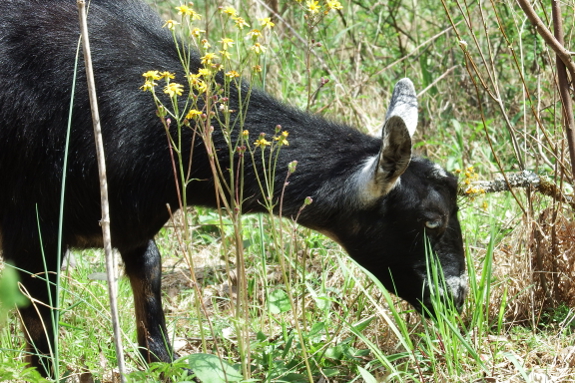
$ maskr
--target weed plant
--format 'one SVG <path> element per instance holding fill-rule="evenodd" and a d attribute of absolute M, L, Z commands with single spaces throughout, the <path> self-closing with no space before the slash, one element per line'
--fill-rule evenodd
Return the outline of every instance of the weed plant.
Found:
<path fill-rule="evenodd" d="M 242 97 L 242 107 L 233 114 L 225 109 L 225 93 L 242 79 L 304 109 L 377 133 L 381 127 L 392 85 L 397 79 L 408 75 L 420 90 L 422 141 L 416 150 L 460 174 L 461 182 L 526 169 L 547 177 L 568 192 L 571 180 L 554 77 L 553 57 L 514 2 L 408 1 L 373 2 L 362 0 L 331 2 L 302 0 L 285 2 L 240 0 L 232 3 L 219 1 L 198 1 L 191 9 L 165 0 L 154 2 L 174 33 L 187 41 L 202 55 L 206 70 L 181 80 L 152 70 L 146 74 L 143 89 L 151 92 L 165 127 L 173 123 L 183 130 L 191 119 L 203 128 L 197 133 L 209 144 L 208 114 L 222 119 L 222 126 L 241 132 L 227 150 L 244 150 L 240 163 L 210 164 L 219 181 L 221 208 L 217 212 L 189 206 L 174 217 L 156 239 L 164 255 L 164 288 L 170 338 L 182 359 L 173 364 L 144 365 L 137 349 L 128 282 L 120 281 L 120 303 L 130 382 L 187 381 L 180 367 L 191 365 L 204 381 L 321 382 L 452 382 L 574 380 L 573 311 L 568 303 L 544 299 L 554 292 L 543 291 L 536 265 L 536 233 L 551 238 L 554 229 L 540 218 L 564 216 L 567 227 L 573 214 L 561 205 L 532 191 L 460 198 L 469 280 L 469 295 L 461 315 L 436 295 L 434 319 L 423 319 L 348 258 L 336 244 L 318 234 L 271 214 L 279 200 L 266 199 L 269 215 L 242 216 L 241 168 L 258 155 L 266 166 L 259 183 L 264 195 L 271 195 L 275 158 L 283 145 L 289 145 L 289 133 L 279 129 L 274 137 L 261 137 L 245 130 L 241 119 L 249 105 L 249 87 Z M 92 250 L 74 254 L 75 265 L 62 273 L 59 359 L 61 375 L 75 382 L 89 370 L 96 381 L 109 382 L 114 380 L 114 351 L 108 315 L 101 253 Z M 23 337 L 14 314 L 0 326 L 0 380 L 41 382 L 23 363 Z M 182 197 L 190 180 L 178 152 L 185 143 L 169 136 Z M 574 2 L 563 3 L 567 45 L 572 46 Z M 438 291 L 445 287 L 429 253 L 430 284 Z M 191 89 L 204 96 L 205 105 L 189 97 L 183 110 L 178 102 Z M 225 77 L 220 89 L 212 80 L 219 64 Z M 554 270 L 564 288 L 570 275 Z M 180 47 L 183 66 L 190 60 L 185 46 Z M 543 18 L 551 13 L 546 5 L 539 5 Z M 162 102 L 152 94 L 168 94 L 168 102 Z M 569 250 L 557 255 L 572 260 Z M 209 102 L 216 93 L 220 104 Z"/>

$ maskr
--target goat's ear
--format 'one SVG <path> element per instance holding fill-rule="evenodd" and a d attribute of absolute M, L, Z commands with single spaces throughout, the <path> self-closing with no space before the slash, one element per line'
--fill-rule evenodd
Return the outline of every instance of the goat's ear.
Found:
<path fill-rule="evenodd" d="M 383 128 L 384 133 L 389 119 L 394 116 L 399 116 L 404 122 L 410 137 L 412 137 L 416 129 L 418 121 L 418 104 L 414 86 L 409 78 L 402 78 L 395 86 L 386 115 L 386 121 Z"/>
<path fill-rule="evenodd" d="M 412 83 L 409 79 L 405 78 L 396 83 L 382 132 L 382 144 L 377 159 L 372 160 L 364 170 L 364 175 L 360 193 L 362 201 L 367 202 L 375 200 L 387 194 L 396 184 L 400 176 L 407 168 L 411 159 L 411 153 L 412 145 L 411 138 L 416 129 L 418 118 L 418 110 L 416 94 Z"/>

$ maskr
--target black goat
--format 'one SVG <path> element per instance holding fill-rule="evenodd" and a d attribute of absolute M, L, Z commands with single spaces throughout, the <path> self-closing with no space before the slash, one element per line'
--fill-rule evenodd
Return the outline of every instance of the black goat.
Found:
<path fill-rule="evenodd" d="M 277 124 L 289 132 L 289 146 L 282 147 L 277 166 L 276 197 L 280 192 L 290 161 L 298 160 L 298 167 L 284 193 L 282 216 L 295 217 L 306 197 L 311 196 L 314 202 L 303 210 L 297 222 L 332 237 L 357 261 L 381 280 L 385 286 L 420 310 L 429 305 L 429 291 L 426 273 L 426 237 L 441 264 L 449 292 L 460 308 L 466 292 L 464 255 L 456 202 L 456 178 L 424 158 L 411 158 L 411 137 L 417 125 L 417 103 L 412 82 L 405 78 L 396 85 L 380 139 L 371 137 L 352 129 L 288 107 L 261 91 L 253 90 L 244 125 L 254 137 L 262 131 L 272 137 Z M 140 90 L 143 73 L 151 69 L 176 70 L 181 66 L 171 35 L 157 15 L 139 0 L 92 0 L 89 13 L 89 27 L 107 162 L 113 246 L 120 252 L 134 292 L 139 343 L 147 360 L 171 361 L 160 291 L 160 255 L 153 238 L 170 217 L 166 205 L 178 209 L 178 199 L 166 135 L 149 94 Z M 0 223 L 3 257 L 30 273 L 19 273 L 22 283 L 34 298 L 45 303 L 56 290 L 31 274 L 44 275 L 43 253 L 49 272 L 59 269 L 57 253 L 59 206 L 65 142 L 75 55 L 79 35 L 75 0 L 1 0 L 0 9 Z M 81 61 L 73 110 L 62 239 L 64 247 L 98 247 L 102 245 L 99 185 L 85 75 Z M 188 196 L 189 204 L 215 207 L 214 180 L 204 145 L 199 139 L 193 149 L 184 144 L 184 158 L 194 157 Z M 42 354 L 48 354 L 53 338 L 49 307 L 38 305 L 20 309 L 28 340 Z M 262 212 L 261 193 L 254 176 L 258 163 L 245 167 L 244 212 Z M 227 146 L 218 123 L 214 121 L 213 141 L 221 164 L 229 163 Z M 33 353 L 29 362 L 49 374 L 49 363 Z M 238 92 L 232 88 L 229 100 L 230 109 L 238 109 Z M 184 129 L 184 142 L 192 142 L 193 129 Z M 192 58 L 192 70 L 202 67 L 198 55 Z"/>

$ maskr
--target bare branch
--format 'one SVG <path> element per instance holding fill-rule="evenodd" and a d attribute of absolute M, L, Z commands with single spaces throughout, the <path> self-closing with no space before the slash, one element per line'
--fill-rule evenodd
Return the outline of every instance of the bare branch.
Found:
<path fill-rule="evenodd" d="M 569 148 L 572 170 L 572 175 L 575 176 L 575 120 L 573 114 L 571 98 L 569 92 L 569 85 L 566 70 L 566 65 L 561 58 L 559 54 L 556 54 L 556 63 L 558 83 L 559 90 L 563 107 L 563 113 L 565 129 L 565 133 L 567 138 Z M 563 46 L 564 44 L 564 35 L 562 22 L 560 5 L 558 0 L 552 0 L 552 14 L 554 26 L 554 33 L 559 43 Z M 572 82 L 574 78 L 573 76 L 574 72 L 571 72 Z"/>
<path fill-rule="evenodd" d="M 521 172 L 507 175 L 507 180 L 501 177 L 490 181 L 475 181 L 459 189 L 458 194 L 461 196 L 473 196 L 479 193 L 491 193 L 508 191 L 512 188 L 529 188 L 542 194 L 552 198 L 557 201 L 568 204 L 575 211 L 575 196 L 571 194 L 566 194 L 554 183 L 546 178 L 542 177 L 531 171 L 526 170 Z"/>
<path fill-rule="evenodd" d="M 557 55 L 569 70 L 572 79 L 575 79 L 575 62 L 572 61 L 571 56 L 571 52 L 566 49 L 553 35 L 536 13 L 527 0 L 518 0 L 518 2 L 525 14 L 536 28 L 537 31 L 549 46 Z"/>

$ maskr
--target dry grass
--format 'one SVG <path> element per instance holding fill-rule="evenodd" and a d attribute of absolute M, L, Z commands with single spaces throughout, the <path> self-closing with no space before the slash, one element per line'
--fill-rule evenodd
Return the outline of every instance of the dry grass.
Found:
<path fill-rule="evenodd" d="M 542 314 L 563 305 L 569 307 L 575 307 L 575 224 L 573 220 L 573 212 L 567 209 L 555 208 L 550 207 L 542 210 L 536 220 L 523 219 L 510 234 L 495 249 L 493 274 L 498 283 L 494 284 L 494 293 L 491 303 L 491 312 L 497 312 L 505 291 L 508 298 L 507 309 L 505 315 L 507 320 L 517 323 L 528 321 L 532 324 L 537 324 Z"/>

